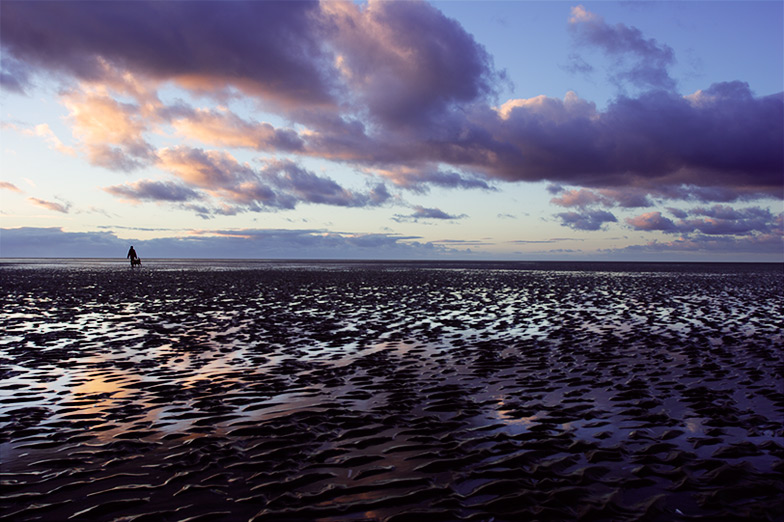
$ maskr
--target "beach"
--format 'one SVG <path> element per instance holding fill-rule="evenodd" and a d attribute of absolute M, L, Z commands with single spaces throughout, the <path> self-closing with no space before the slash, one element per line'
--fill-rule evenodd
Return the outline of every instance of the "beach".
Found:
<path fill-rule="evenodd" d="M 784 271 L 780 264 L 267 262 L 145 261 L 141 269 L 116 261 L 3 260 L 0 264 L 0 481 L 0 520 L 183 521 L 232 520 L 410 521 L 433 520 L 784 520 Z"/>

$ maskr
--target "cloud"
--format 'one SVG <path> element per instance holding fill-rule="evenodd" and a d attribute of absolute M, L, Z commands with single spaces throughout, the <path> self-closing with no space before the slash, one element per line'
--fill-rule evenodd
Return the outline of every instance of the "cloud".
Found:
<path fill-rule="evenodd" d="M 62 99 L 69 112 L 74 134 L 80 141 L 91 164 L 115 170 L 130 171 L 152 164 L 156 158 L 154 148 L 146 141 L 144 134 L 148 129 L 148 124 L 139 106 L 129 103 L 120 103 L 107 94 L 74 90 L 63 95 Z"/>
<path fill-rule="evenodd" d="M 747 235 L 755 233 L 768 233 L 772 231 L 776 219 L 769 210 L 758 208 L 749 208 L 737 210 L 724 206 L 718 205 L 710 209 L 695 209 L 691 214 L 703 215 L 708 217 L 683 220 L 682 227 L 697 231 L 707 235 Z"/>
<path fill-rule="evenodd" d="M 171 182 L 165 182 L 149 180 L 142 180 L 137 182 L 127 184 L 108 187 L 104 188 L 105 191 L 115 196 L 137 203 L 144 201 L 184 202 L 186 201 L 202 199 L 202 195 L 197 191 L 183 185 Z"/>
<path fill-rule="evenodd" d="M 372 120 L 393 128 L 428 125 L 434 118 L 442 116 L 457 104 L 470 103 L 483 98 L 493 92 L 497 77 L 493 70 L 491 57 L 457 22 L 446 17 L 434 7 L 424 2 L 372 2 L 363 6 L 347 2 L 325 2 L 321 4 L 329 28 L 328 37 L 336 55 L 335 65 L 354 96 L 368 109 Z"/>
<path fill-rule="evenodd" d="M 782 197 L 780 174 L 784 168 L 784 95 L 755 98 L 746 84 L 718 84 L 707 90 L 685 97 L 663 92 L 648 93 L 636 98 L 619 97 L 603 112 L 570 94 L 563 100 L 547 98 L 508 102 L 496 111 L 496 119 L 484 121 L 488 128 L 495 127 L 495 141 L 511 146 L 511 152 L 497 155 L 497 160 L 485 166 L 489 175 L 512 181 L 549 181 L 557 185 L 566 183 L 586 187 L 610 189 L 631 188 L 639 195 L 648 194 L 666 198 L 734 201 L 740 199 L 760 197 Z M 488 141 L 488 147 L 498 146 Z"/>
<path fill-rule="evenodd" d="M 578 42 L 583 46 L 588 45 L 596 47 L 615 60 L 614 69 L 611 79 L 618 83 L 627 82 L 638 87 L 673 90 L 676 82 L 668 73 L 668 68 L 675 63 L 674 51 L 669 46 L 661 44 L 654 39 L 646 39 L 639 29 L 622 24 L 608 25 L 601 16 L 592 13 L 581 5 L 572 8 L 569 24 Z M 584 71 L 586 67 L 578 57 L 572 59 L 573 66 Z"/>
<path fill-rule="evenodd" d="M 160 133 L 167 139 L 198 139 L 208 148 L 241 148 L 337 162 L 420 193 L 431 187 L 494 189 L 494 183 L 546 181 L 577 193 L 554 194 L 562 206 L 586 209 L 587 205 L 630 208 L 650 206 L 651 198 L 708 202 L 732 202 L 784 196 L 780 178 L 784 167 L 784 95 L 757 97 L 744 82 L 720 83 L 686 96 L 677 94 L 667 69 L 675 62 L 670 48 L 623 24 L 612 25 L 580 6 L 573 10 L 570 24 L 577 38 L 618 60 L 614 75 L 622 83 L 653 89 L 634 96 L 619 96 L 604 109 L 570 91 L 563 99 L 539 96 L 490 103 L 506 80 L 484 48 L 459 24 L 425 2 L 202 2 L 10 2 L 3 4 L 0 35 L 4 71 L 21 86 L 34 71 L 60 78 L 74 135 L 91 164 L 123 171 L 155 166 L 216 201 L 190 206 L 202 212 L 216 207 L 227 213 L 268 208 L 293 208 L 300 202 L 353 206 L 379 204 L 387 190 L 351 191 L 325 178 L 281 164 L 255 169 L 239 163 L 225 151 L 203 151 L 175 146 L 155 150 L 150 135 Z M 214 100 L 247 99 L 249 106 L 280 116 L 287 127 L 241 117 L 224 108 L 192 108 L 183 102 L 163 103 L 157 92 L 173 86 L 194 98 L 204 95 Z"/>
<path fill-rule="evenodd" d="M 172 125 L 179 134 L 188 138 L 199 140 L 206 144 L 233 147 L 247 148 L 262 151 L 279 151 L 284 152 L 301 151 L 303 147 L 303 141 L 294 130 L 286 129 L 276 129 L 271 124 L 262 122 L 249 122 L 232 113 L 226 109 L 218 110 L 195 109 L 197 110 L 181 111 L 172 121 Z"/>
<path fill-rule="evenodd" d="M 210 91 L 231 86 L 251 95 L 258 95 L 282 105 L 302 103 L 331 104 L 330 90 L 332 81 L 327 68 L 321 66 L 328 60 L 321 46 L 317 2 L 239 2 L 230 4 L 209 1 L 194 3 L 140 1 L 131 3 L 118 2 L 106 3 L 82 2 L 77 4 L 54 2 L 4 4 L 0 30 L 0 41 L 14 59 L 47 70 L 59 71 L 83 80 L 94 81 L 100 79 L 104 71 L 103 62 L 134 71 L 157 81 L 173 81 L 192 90 Z"/>
<path fill-rule="evenodd" d="M 23 61 L 3 53 L 0 56 L 0 87 L 10 92 L 21 94 L 25 94 L 27 89 L 30 85 L 30 67 Z"/>
<path fill-rule="evenodd" d="M 626 223 L 636 230 L 672 232 L 680 232 L 680 228 L 671 220 L 663 216 L 660 211 L 646 213 L 635 217 L 625 219 Z"/>
<path fill-rule="evenodd" d="M 404 188 L 420 192 L 426 192 L 432 186 L 455 189 L 475 189 L 494 190 L 492 186 L 485 180 L 473 175 L 436 169 L 418 169 L 401 166 L 389 169 L 377 169 L 376 173 L 390 180 L 398 186 Z"/>
<path fill-rule="evenodd" d="M 676 212 L 679 218 L 677 222 L 665 217 L 659 212 L 650 212 L 634 217 L 626 219 L 626 223 L 636 230 L 647 231 L 659 231 L 676 234 L 688 234 L 697 232 L 705 236 L 743 236 L 776 233 L 782 234 L 781 226 L 782 214 L 774 215 L 770 210 L 757 207 L 750 207 L 738 209 L 723 205 L 715 205 L 709 208 L 696 208 L 688 212 Z M 699 217 L 687 218 L 691 215 Z"/>
<path fill-rule="evenodd" d="M 407 215 L 402 215 L 398 214 L 392 219 L 398 222 L 407 222 L 405 221 L 417 222 L 420 220 L 429 220 L 433 219 L 438 220 L 457 220 L 466 217 L 466 214 L 456 215 L 451 215 L 437 208 L 427 208 L 420 206 L 415 206 L 413 214 Z"/>
<path fill-rule="evenodd" d="M 346 189 L 330 178 L 317 175 L 289 160 L 267 160 L 262 162 L 262 167 L 257 169 L 246 163 L 241 163 L 228 152 L 197 149 L 181 146 L 158 150 L 158 167 L 178 177 L 182 184 L 166 184 L 146 182 L 142 186 L 110 187 L 106 190 L 115 195 L 129 197 L 134 200 L 187 201 L 201 199 L 208 203 L 202 192 L 211 196 L 218 206 L 213 209 L 206 205 L 186 206 L 204 216 L 214 213 L 232 215 L 239 212 L 275 209 L 292 209 L 302 203 L 320 204 L 347 207 L 364 207 L 381 205 L 392 197 L 383 184 L 377 184 L 363 192 Z"/>
<path fill-rule="evenodd" d="M 674 252 L 679 253 L 709 253 L 713 255 L 735 255 L 743 253 L 751 253 L 757 255 L 772 254 L 777 262 L 781 262 L 784 249 L 784 237 L 780 234 L 762 234 L 764 235 L 742 237 L 738 238 L 730 236 L 714 236 L 698 235 L 691 237 L 680 238 L 669 242 L 652 241 L 643 245 L 634 245 L 620 249 L 613 250 L 613 252 L 648 253 Z"/>
<path fill-rule="evenodd" d="M 520 244 L 535 244 L 552 243 L 566 241 L 583 241 L 583 238 L 552 238 L 544 240 L 517 240 L 509 241 L 509 243 Z"/>
<path fill-rule="evenodd" d="M 688 215 L 688 211 L 681 209 L 670 207 L 666 209 L 674 216 L 681 219 L 686 218 Z"/>
<path fill-rule="evenodd" d="M 0 181 L 0 189 L 13 191 L 14 192 L 22 193 L 23 191 L 17 187 L 12 183 L 3 181 Z"/>
<path fill-rule="evenodd" d="M 262 172 L 262 176 L 277 188 L 294 197 L 301 202 L 324 204 L 339 206 L 352 207 L 374 206 L 385 202 L 390 196 L 383 185 L 378 185 L 368 194 L 359 193 L 347 190 L 331 179 L 319 176 L 301 167 L 290 161 L 276 160 L 267 162 Z"/>
<path fill-rule="evenodd" d="M 565 190 L 561 192 L 559 196 L 553 198 L 549 201 L 556 205 L 564 207 L 577 207 L 582 208 L 594 205 L 608 205 L 612 203 L 608 198 L 597 192 L 587 189 L 575 189 L 571 190 Z"/>
<path fill-rule="evenodd" d="M 60 228 L 45 228 L 26 227 L 22 228 L 1 228 L 2 256 L 23 258 L 32 257 L 53 257 L 57 258 L 82 257 L 86 258 L 105 257 L 124 257 L 128 247 L 127 242 L 119 239 L 113 234 L 109 232 L 65 232 Z"/>
<path fill-rule="evenodd" d="M 605 223 L 617 222 L 617 218 L 612 213 L 602 210 L 585 210 L 581 212 L 569 212 L 556 214 L 561 220 L 562 225 L 578 230 L 594 231 L 602 229 Z"/>
<path fill-rule="evenodd" d="M 58 151 L 71 156 L 75 156 L 76 152 L 72 147 L 65 146 L 59 138 L 54 133 L 51 129 L 48 124 L 44 123 L 35 126 L 32 130 L 25 131 L 26 134 L 34 135 L 45 139 L 49 143 L 51 147 Z"/>
<path fill-rule="evenodd" d="M 48 201 L 37 198 L 29 197 L 28 201 L 35 205 L 49 210 L 67 214 L 70 210 L 72 204 L 66 202 L 62 203 Z"/>
<path fill-rule="evenodd" d="M 120 239 L 112 232 L 67 232 L 60 228 L 0 228 L 3 257 L 55 257 L 60 258 L 77 257 L 116 258 L 122 261 L 131 243 L 144 259 L 165 258 L 227 258 L 250 259 L 431 259 L 446 256 L 462 256 L 466 251 L 417 241 L 418 237 L 389 234 L 366 234 L 309 229 L 301 230 L 270 229 L 210 230 L 193 231 L 189 234 L 147 240 L 133 239 Z"/>

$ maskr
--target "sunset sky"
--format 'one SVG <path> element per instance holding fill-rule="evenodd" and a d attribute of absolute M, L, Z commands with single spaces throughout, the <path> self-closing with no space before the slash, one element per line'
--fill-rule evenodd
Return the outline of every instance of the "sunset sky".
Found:
<path fill-rule="evenodd" d="M 0 108 L 0 257 L 123 257 L 132 243 L 141 257 L 585 260 L 783 261 L 784 133 L 784 16 L 783 2 L 413 2 L 4 2 L 0 3 Z"/>

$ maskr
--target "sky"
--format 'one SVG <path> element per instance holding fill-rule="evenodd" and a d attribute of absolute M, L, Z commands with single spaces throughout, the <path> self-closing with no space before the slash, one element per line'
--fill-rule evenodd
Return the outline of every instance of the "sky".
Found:
<path fill-rule="evenodd" d="M 142 258 L 439 259 L 679 261 L 784 261 L 784 3 L 779 1 L 549 2 L 509 1 L 297 2 L 21 2 L 3 0 L 0 6 L 0 257 L 123 257 L 132 244 Z"/>

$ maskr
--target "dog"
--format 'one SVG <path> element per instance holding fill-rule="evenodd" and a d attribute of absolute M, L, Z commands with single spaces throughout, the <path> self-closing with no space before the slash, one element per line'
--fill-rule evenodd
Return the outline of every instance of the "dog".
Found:
<path fill-rule="evenodd" d="M 131 259 L 131 266 L 142 266 L 141 259 L 137 257 L 138 258 Z"/>

